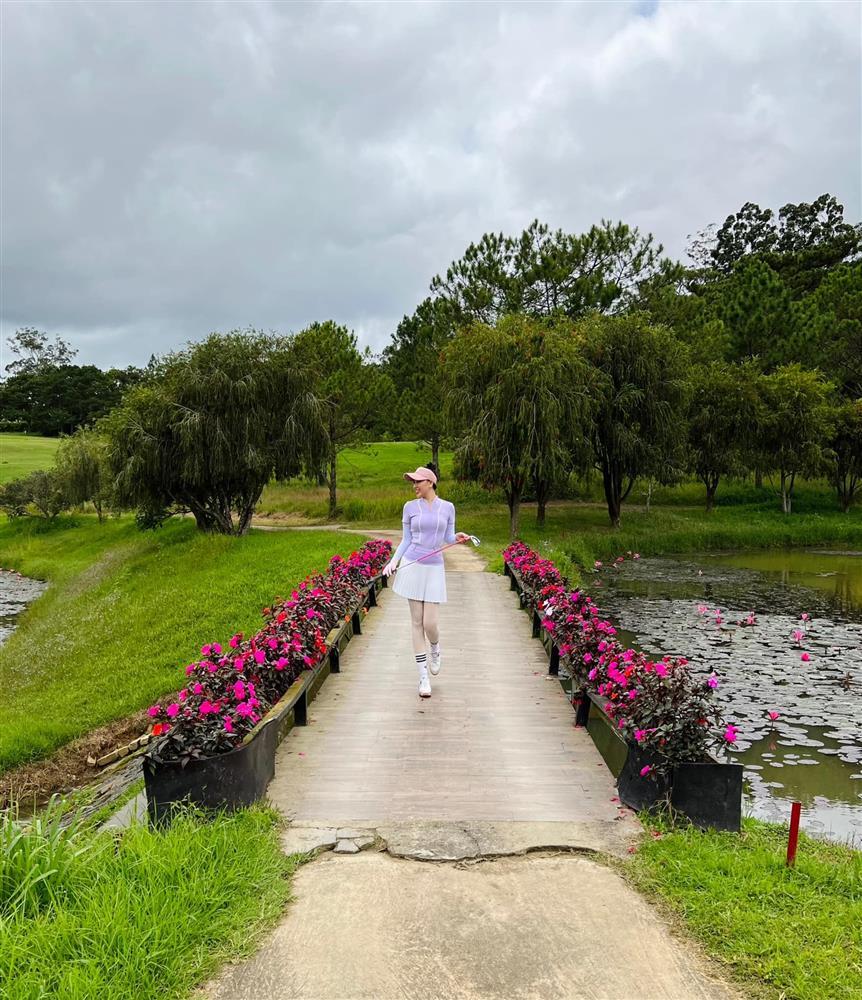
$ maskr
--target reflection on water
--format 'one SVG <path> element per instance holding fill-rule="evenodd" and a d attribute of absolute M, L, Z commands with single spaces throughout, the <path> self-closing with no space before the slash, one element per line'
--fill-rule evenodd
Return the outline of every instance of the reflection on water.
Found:
<path fill-rule="evenodd" d="M 6 570 L 0 570 L 0 644 L 2 644 L 14 630 L 17 618 L 27 605 L 41 595 L 47 586 L 44 582 L 27 578 L 15 572 Z"/>
<path fill-rule="evenodd" d="M 620 627 L 620 640 L 653 653 L 686 656 L 703 675 L 715 670 L 721 680 L 718 692 L 728 718 L 741 724 L 739 741 L 730 757 L 744 763 L 749 813 L 766 819 L 787 820 L 792 800 L 802 801 L 806 830 L 862 844 L 862 552 L 790 551 L 698 555 L 680 559 L 644 559 L 604 574 L 605 584 L 597 600 Z M 742 624 L 752 611 L 757 624 Z M 769 720 L 769 711 L 780 713 L 776 721 Z"/>

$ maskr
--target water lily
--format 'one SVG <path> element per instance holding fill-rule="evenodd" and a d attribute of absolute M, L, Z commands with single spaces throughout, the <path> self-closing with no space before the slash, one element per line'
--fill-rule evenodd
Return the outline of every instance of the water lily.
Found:
<path fill-rule="evenodd" d="M 767 714 L 770 720 L 775 721 L 780 717 L 779 712 L 773 710 L 769 710 Z"/>
<path fill-rule="evenodd" d="M 736 742 L 738 733 L 738 729 L 734 724 L 728 723 L 723 735 L 726 742 L 729 744 Z"/>
<path fill-rule="evenodd" d="M 807 652 L 803 652 L 801 655 L 801 661 L 805 662 L 809 662 L 811 659 L 810 654 Z"/>
<path fill-rule="evenodd" d="M 720 682 L 714 672 L 707 678 L 706 684 L 713 690 L 717 688 Z"/>

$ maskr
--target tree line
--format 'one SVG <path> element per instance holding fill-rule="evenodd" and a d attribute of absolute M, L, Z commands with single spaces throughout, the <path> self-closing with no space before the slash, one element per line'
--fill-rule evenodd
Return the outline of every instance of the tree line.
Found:
<path fill-rule="evenodd" d="M 436 463 L 443 445 L 455 449 L 457 476 L 504 491 L 514 537 L 524 496 L 535 497 L 541 525 L 548 500 L 564 491 L 571 475 L 599 474 L 612 524 L 619 525 L 623 505 L 638 478 L 668 485 L 693 475 L 704 483 L 706 506 L 712 508 L 721 480 L 733 476 L 768 477 L 788 514 L 799 476 L 828 476 L 846 512 L 862 484 L 862 227 L 848 223 L 836 198 L 825 194 L 814 202 L 786 205 L 777 213 L 753 204 L 690 238 L 688 266 L 671 260 L 653 238 L 621 223 L 602 222 L 583 234 L 569 234 L 535 221 L 520 235 L 486 234 L 430 283 L 428 296 L 402 320 L 379 358 L 359 349 L 354 333 L 333 322 L 317 323 L 289 337 L 242 330 L 210 338 L 152 362 L 117 393 L 93 430 L 60 448 L 69 481 L 72 452 L 98 451 L 100 496 L 108 485 L 111 504 L 137 509 L 141 524 L 156 524 L 174 512 L 192 513 L 203 531 L 243 532 L 267 481 L 303 475 L 329 488 L 331 516 L 337 512 L 337 453 L 363 440 L 407 438 L 426 442 Z M 0 390 L 35 373 L 17 369 Z M 72 367 L 69 358 L 52 358 L 51 371 Z"/>

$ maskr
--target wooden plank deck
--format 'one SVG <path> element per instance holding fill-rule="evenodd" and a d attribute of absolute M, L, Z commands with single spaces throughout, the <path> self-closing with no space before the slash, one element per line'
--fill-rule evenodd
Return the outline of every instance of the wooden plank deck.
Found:
<path fill-rule="evenodd" d="M 329 678 L 309 712 L 309 726 L 292 730 L 280 748 L 268 796 L 293 822 L 332 825 L 353 822 L 379 823 L 418 820 L 463 821 L 614 821 L 619 815 L 612 778 L 585 731 L 574 727 L 574 714 L 557 680 L 547 676 L 547 659 L 505 578 L 482 572 L 482 561 L 467 547 L 446 552 L 448 603 L 440 608 L 443 669 L 432 681 L 433 697 L 421 700 L 417 693 L 418 675 L 411 648 L 408 603 L 388 588 L 342 656 L 342 672 Z"/>

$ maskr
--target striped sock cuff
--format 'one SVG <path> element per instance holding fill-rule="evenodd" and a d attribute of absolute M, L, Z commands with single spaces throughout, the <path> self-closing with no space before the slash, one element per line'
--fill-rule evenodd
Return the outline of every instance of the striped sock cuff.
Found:
<path fill-rule="evenodd" d="M 426 663 L 427 659 L 427 654 L 423 652 L 415 656 L 417 664 L 421 665 Z"/>

